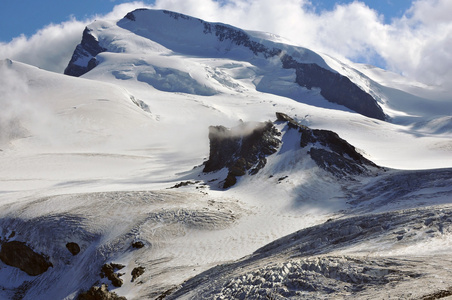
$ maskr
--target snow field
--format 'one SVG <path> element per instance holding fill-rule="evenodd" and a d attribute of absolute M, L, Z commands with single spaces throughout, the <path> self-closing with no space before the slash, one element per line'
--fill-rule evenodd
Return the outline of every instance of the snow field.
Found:
<path fill-rule="evenodd" d="M 452 167 L 450 117 L 451 105 L 441 92 L 367 66 L 343 63 L 305 49 L 278 44 L 303 62 L 316 62 L 343 74 L 377 98 L 391 120 L 387 122 L 367 118 L 323 99 L 318 89 L 307 90 L 294 84 L 295 72 L 281 69 L 280 62 L 253 56 L 248 50 L 202 35 L 204 23 L 179 16 L 177 28 L 169 25 L 165 13 L 157 12 L 154 19 L 136 24 L 127 21 L 98 21 L 90 26 L 91 32 L 108 51 L 97 55 L 99 65 L 81 78 L 66 77 L 7 60 L 0 62 L 0 102 L 6 109 L 0 113 L 0 216 L 0 238 L 27 241 L 39 252 L 49 255 L 54 268 L 39 277 L 32 277 L 0 262 L 0 298 L 10 299 L 24 292 L 24 299 L 73 299 L 80 290 L 109 281 L 98 277 L 103 262 L 124 263 L 124 286 L 112 290 L 129 299 L 154 298 L 171 289 L 176 288 L 170 297 L 195 298 L 202 294 L 207 298 L 288 297 L 312 297 L 328 299 L 332 294 L 345 298 L 421 297 L 426 292 L 411 286 L 431 287 L 431 291 L 448 288 L 444 278 L 450 278 L 450 229 L 451 171 L 431 169 Z M 276 125 L 283 134 L 281 148 L 267 159 L 267 165 L 254 176 L 242 176 L 233 188 L 223 191 L 219 187 L 227 171 L 202 174 L 202 165 L 209 153 L 208 127 L 212 125 L 234 126 L 243 121 L 275 121 L 275 112 L 285 112 L 303 125 L 335 131 L 367 158 L 388 169 L 371 178 L 358 177 L 353 180 L 340 180 L 318 167 L 299 146 L 299 134 L 282 124 Z M 78 256 L 72 256 L 64 246 L 69 241 L 77 242 L 83 250 Z M 131 282 L 131 271 L 138 265 L 147 269 L 137 282 Z M 131 242 L 144 241 L 144 249 L 131 249 Z M 253 39 L 260 40 L 268 35 L 251 32 Z M 273 36 L 271 41 L 262 41 L 266 46 L 282 40 Z M 168 189 L 187 180 L 191 184 L 175 189 Z M 156 23 L 163 31 L 157 32 L 150 30 Z M 395 168 L 420 171 L 390 170 Z"/>

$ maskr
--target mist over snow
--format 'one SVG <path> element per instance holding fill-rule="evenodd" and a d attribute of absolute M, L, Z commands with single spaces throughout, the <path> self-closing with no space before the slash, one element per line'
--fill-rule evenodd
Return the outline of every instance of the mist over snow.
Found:
<path fill-rule="evenodd" d="M 22 137 L 26 135 L 26 131 L 20 123 L 20 115 L 27 113 L 27 108 L 28 99 L 23 99 L 26 95 L 25 93 L 28 88 L 26 84 L 25 79 L 20 76 L 20 74 L 10 70 L 7 65 L 10 61 L 3 61 L 0 65 L 0 75 L 3 79 L 0 88 L 0 93 L 2 96 L 0 99 L 0 104 L 2 108 L 0 115 L 0 143 L 2 144 L 7 141 L 14 138 Z"/>
<path fill-rule="evenodd" d="M 2 78 L 2 83 L 0 86 L 0 117 L 0 147 L 1 147 L 13 140 L 25 138 L 33 134 L 29 131 L 32 129 L 35 134 L 44 135 L 55 133 L 52 127 L 58 123 L 53 123 L 54 119 L 48 107 L 41 103 L 32 95 L 30 95 L 29 90 L 28 80 L 23 73 L 11 68 L 12 62 L 8 60 L 0 61 L 0 78 Z"/>

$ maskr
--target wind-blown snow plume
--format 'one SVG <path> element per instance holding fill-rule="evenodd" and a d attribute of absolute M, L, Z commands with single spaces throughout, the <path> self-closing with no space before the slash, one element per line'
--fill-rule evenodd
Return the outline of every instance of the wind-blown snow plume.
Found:
<path fill-rule="evenodd" d="M 2 79 L 2 83 L 0 86 L 0 105 L 2 108 L 0 111 L 0 145 L 13 139 L 22 137 L 26 135 L 27 131 L 20 122 L 21 118 L 28 114 L 30 114 L 32 110 L 30 106 L 25 98 L 28 87 L 24 78 L 20 76 L 21 75 L 8 67 L 13 63 L 9 60 L 0 61 L 0 78 Z"/>
<path fill-rule="evenodd" d="M 24 73 L 17 71 L 14 67 L 15 62 L 6 59 L 0 61 L 0 145 L 2 146 L 17 139 L 38 135 L 53 141 L 57 140 L 61 135 L 61 125 L 57 123 L 56 117 L 39 97 L 30 92 L 29 84 L 29 80 Z"/>

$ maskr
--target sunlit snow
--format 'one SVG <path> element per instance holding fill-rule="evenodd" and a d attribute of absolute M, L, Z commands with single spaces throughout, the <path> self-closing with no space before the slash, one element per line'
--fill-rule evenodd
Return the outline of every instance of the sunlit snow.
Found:
<path fill-rule="evenodd" d="M 251 292 L 234 284 L 252 285 L 267 272 L 283 276 L 288 262 L 299 274 L 327 265 L 342 264 L 356 273 L 367 263 L 376 277 L 388 274 L 378 271 L 386 260 L 394 264 L 414 256 L 443 255 L 450 252 L 452 181 L 452 163 L 452 101 L 439 90 L 412 82 L 374 67 L 344 63 L 323 54 L 319 55 L 307 49 L 298 55 L 301 61 L 316 63 L 344 75 L 374 97 L 389 117 L 388 122 L 368 118 L 324 99 L 318 89 L 303 88 L 294 83 L 294 71 L 282 69 L 279 61 L 254 54 L 243 47 L 228 48 L 211 36 L 205 38 L 202 24 L 196 19 L 175 18 L 159 11 L 138 11 L 136 23 L 127 18 L 120 21 L 96 21 L 88 27 L 107 51 L 97 55 L 98 65 L 80 78 L 53 73 L 10 60 L 0 61 L 0 165 L 0 241 L 19 240 L 33 245 L 35 250 L 50 257 L 53 267 L 39 277 L 32 277 L 17 269 L 0 262 L 0 299 L 15 299 L 23 289 L 25 299 L 74 299 L 79 292 L 101 281 L 98 268 L 107 261 L 124 264 L 124 286 L 112 290 L 128 299 L 154 298 L 203 272 L 225 284 L 224 290 L 194 284 L 188 293 L 185 286 L 179 291 L 184 297 L 196 299 L 196 293 L 201 291 L 210 297 Z M 364 157 L 385 168 L 376 176 L 342 181 L 319 168 L 299 146 L 299 134 L 282 123 L 276 127 L 282 132 L 282 145 L 258 174 L 242 176 L 235 187 L 223 191 L 217 183 L 226 177 L 224 171 L 202 174 L 202 165 L 209 156 L 208 128 L 212 125 L 236 126 L 242 121 L 275 121 L 275 112 L 284 112 L 301 124 L 317 129 L 332 130 L 355 147 Z M 316 225 L 310 233 L 313 239 L 312 255 L 328 255 L 320 247 L 330 247 L 333 258 L 299 261 L 294 247 L 300 236 L 283 240 L 287 248 L 265 252 L 267 256 L 245 261 L 242 272 L 236 265 L 225 265 L 228 277 L 221 277 L 217 265 L 239 260 L 279 238 Z M 338 237 L 367 232 L 365 227 L 351 228 L 355 216 L 364 224 L 366 215 L 385 214 L 388 226 L 335 248 L 321 237 L 331 222 L 351 232 L 337 231 Z M 406 291 L 409 274 L 420 272 L 421 267 L 413 262 L 402 266 L 398 279 Z M 416 280 L 440 290 L 450 286 L 431 279 L 437 259 L 428 264 L 429 275 Z M 255 39 L 265 39 L 264 44 L 284 43 L 282 38 L 251 32 Z M 131 281 L 131 271 L 136 265 L 147 268 L 137 283 Z M 82 253 L 73 257 L 64 246 L 69 242 L 78 242 Z M 144 241 L 145 248 L 135 250 L 129 245 L 136 240 Z M 346 287 L 339 285 L 340 297 L 352 297 Z M 374 286 L 376 295 L 386 296 L 384 286 Z M 448 281 L 450 271 L 440 269 L 439 276 Z M 352 263 L 342 255 L 365 257 Z M 189 185 L 171 190 L 177 183 L 191 181 Z M 402 214 L 406 224 L 396 220 L 399 210 Z M 285 44 L 285 51 L 300 51 Z M 412 292 L 415 297 L 423 296 L 421 290 Z M 161 30 L 156 33 L 153 28 L 157 23 Z M 425 171 L 400 171 L 396 169 Z"/>

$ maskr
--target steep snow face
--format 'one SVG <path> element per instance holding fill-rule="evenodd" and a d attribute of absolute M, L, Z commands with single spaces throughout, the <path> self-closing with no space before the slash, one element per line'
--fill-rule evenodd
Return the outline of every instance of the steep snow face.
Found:
<path fill-rule="evenodd" d="M 156 59 L 152 61 L 146 58 L 148 69 L 143 74 L 130 72 L 117 74 L 116 78 L 124 80 L 138 77 L 158 89 L 164 91 L 208 95 L 225 91 L 212 85 L 227 85 L 231 88 L 243 85 L 244 75 L 253 82 L 253 89 L 290 98 L 303 103 L 323 107 L 354 111 L 369 117 L 388 120 L 394 123 L 419 127 L 422 123 L 451 110 L 450 96 L 437 89 L 406 80 L 398 75 L 389 73 L 374 67 L 342 62 L 324 54 L 318 54 L 305 48 L 293 46 L 281 39 L 270 34 L 242 30 L 225 24 L 211 23 L 174 12 L 142 9 L 131 12 L 124 18 L 118 21 L 97 21 L 87 27 L 82 42 L 77 48 L 68 67 L 77 76 L 88 71 L 105 60 L 104 52 L 139 54 L 142 59 L 153 55 Z M 240 64 L 251 64 L 246 73 L 232 81 L 223 75 L 230 75 L 230 69 L 213 65 L 215 60 L 226 59 L 231 59 Z M 170 62 L 175 55 L 191 65 L 186 67 L 184 63 L 170 69 L 155 66 L 160 58 Z M 196 58 L 211 58 L 202 62 L 201 68 L 194 67 Z M 200 88 L 192 89 L 188 86 L 209 86 L 207 90 Z M 183 87 L 178 86 L 177 82 L 186 82 Z M 99 72 L 92 77 L 98 77 L 103 73 Z M 330 102 L 326 105 L 324 99 Z M 130 61 L 129 66 L 134 64 Z"/>
<path fill-rule="evenodd" d="M 366 116 L 383 120 L 385 115 L 372 96 L 329 67 L 320 55 L 307 49 L 279 43 L 264 38 L 268 35 L 245 31 L 225 24 L 207 22 L 184 15 L 168 11 L 140 9 L 132 12 L 115 24 L 102 21 L 97 21 L 86 29 L 82 42 L 75 51 L 66 73 L 70 75 L 79 76 L 82 71 L 87 72 L 93 69 L 102 59 L 93 55 L 106 51 L 118 53 L 133 53 L 148 54 L 155 52 L 171 56 L 177 54 L 188 60 L 192 57 L 227 58 L 239 61 L 249 62 L 266 78 L 282 69 L 295 71 L 295 78 L 289 77 L 290 84 L 286 83 L 284 79 L 270 84 L 268 80 L 256 81 L 256 88 L 262 91 L 290 96 L 299 102 L 301 96 L 291 92 L 287 93 L 287 86 L 292 85 L 291 90 L 297 86 L 306 93 L 314 88 L 319 89 L 321 97 L 332 103 L 337 103 Z M 166 91 L 175 91 L 203 95 L 211 95 L 213 91 L 206 91 L 202 89 L 171 89 L 172 83 L 158 80 L 168 74 L 152 66 L 146 73 L 140 74 L 140 78 L 158 89 Z M 180 81 L 190 82 L 190 73 L 179 70 L 170 70 L 170 75 Z M 198 81 L 194 79 L 189 84 L 196 86 Z M 204 71 L 204 75 L 210 75 Z"/>
<path fill-rule="evenodd" d="M 232 26 L 220 23 L 212 23 L 185 15 L 169 11 L 161 10 L 151 10 L 144 9 L 140 10 L 136 10 L 128 14 L 116 24 L 120 27 L 124 28 L 138 35 L 158 43 L 175 52 L 185 54 L 204 57 L 224 57 L 233 58 L 247 61 L 251 59 L 261 58 L 267 58 L 279 55 L 283 51 L 294 57 L 300 62 L 317 64 L 324 68 L 331 70 L 319 55 L 309 49 L 291 46 L 266 39 L 266 35 L 253 32 L 249 32 Z"/>

